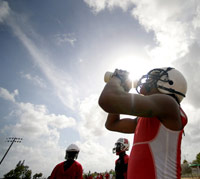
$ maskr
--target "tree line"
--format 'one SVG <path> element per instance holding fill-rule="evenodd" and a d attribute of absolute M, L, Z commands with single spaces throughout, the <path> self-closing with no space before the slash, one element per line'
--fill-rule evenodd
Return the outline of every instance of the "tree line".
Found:
<path fill-rule="evenodd" d="M 199 170 L 200 166 L 200 153 L 199 153 L 196 155 L 196 159 L 194 160 L 190 163 L 185 159 L 181 165 L 182 173 L 183 174 L 181 175 L 192 174 L 192 166 L 195 167 L 195 165 L 198 170 Z"/>

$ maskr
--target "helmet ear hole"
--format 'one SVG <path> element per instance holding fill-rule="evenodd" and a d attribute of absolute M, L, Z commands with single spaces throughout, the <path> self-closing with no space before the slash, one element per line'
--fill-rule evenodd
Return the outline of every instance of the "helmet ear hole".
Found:
<path fill-rule="evenodd" d="M 168 94 L 173 94 L 178 98 L 179 104 L 185 96 L 185 95 L 187 91 L 187 83 L 185 78 L 182 74 L 182 73 L 177 70 L 173 68 L 160 68 L 164 71 L 162 72 L 164 73 L 160 74 L 160 78 L 157 82 L 157 85 L 158 89 L 161 93 Z M 167 79 L 164 78 L 165 76 L 166 73 Z"/>
<path fill-rule="evenodd" d="M 170 79 L 168 83 L 171 85 L 173 85 L 175 83 L 171 80 Z"/>

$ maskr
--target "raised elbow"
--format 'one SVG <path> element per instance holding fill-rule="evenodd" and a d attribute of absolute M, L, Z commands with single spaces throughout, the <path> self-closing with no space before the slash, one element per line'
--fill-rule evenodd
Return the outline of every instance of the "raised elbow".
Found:
<path fill-rule="evenodd" d="M 109 130 L 109 126 L 106 121 L 105 126 L 105 128 Z"/>
<path fill-rule="evenodd" d="M 107 106 L 108 102 L 108 97 L 106 95 L 102 94 L 101 93 L 101 97 L 100 95 L 98 103 L 99 105 L 103 110 L 107 112 L 107 110 L 108 104 Z"/>
<path fill-rule="evenodd" d="M 114 131 L 112 128 L 112 127 L 107 121 L 105 124 L 105 127 L 107 130 Z"/>
<path fill-rule="evenodd" d="M 107 109 L 107 104 L 106 100 L 102 97 L 100 97 L 98 102 L 99 106 L 105 111 L 108 112 Z"/>
<path fill-rule="evenodd" d="M 106 112 L 109 113 L 115 113 L 116 111 L 116 105 L 114 101 L 117 101 L 113 99 L 116 99 L 112 97 L 114 96 L 112 95 L 102 94 L 104 95 L 101 95 L 98 102 L 100 107 Z"/>

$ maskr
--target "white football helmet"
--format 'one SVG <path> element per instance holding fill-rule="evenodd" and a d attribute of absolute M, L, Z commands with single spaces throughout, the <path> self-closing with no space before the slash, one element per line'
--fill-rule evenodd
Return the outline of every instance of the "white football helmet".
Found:
<path fill-rule="evenodd" d="M 67 147 L 66 152 L 65 160 L 66 159 L 67 159 L 71 157 L 72 155 L 73 157 L 73 158 L 77 159 L 80 149 L 79 148 L 76 144 L 71 144 Z"/>
<path fill-rule="evenodd" d="M 140 92 L 140 90 L 143 85 L 147 85 L 145 86 L 150 89 L 153 86 L 157 88 L 161 93 L 168 94 L 173 94 L 177 99 L 179 103 L 180 103 L 185 96 L 187 89 L 187 84 L 186 80 L 182 74 L 177 70 L 175 68 L 167 67 L 165 68 L 160 68 L 154 69 L 150 71 L 140 79 L 137 85 L 136 89 L 139 94 Z"/>
<path fill-rule="evenodd" d="M 80 151 L 79 147 L 75 144 L 70 144 L 67 149 L 66 151 L 71 152 L 79 152 Z"/>
<path fill-rule="evenodd" d="M 119 138 L 115 144 L 115 147 L 113 149 L 113 153 L 116 153 L 124 151 L 128 151 L 129 149 L 129 143 L 128 139 L 124 138 Z"/>

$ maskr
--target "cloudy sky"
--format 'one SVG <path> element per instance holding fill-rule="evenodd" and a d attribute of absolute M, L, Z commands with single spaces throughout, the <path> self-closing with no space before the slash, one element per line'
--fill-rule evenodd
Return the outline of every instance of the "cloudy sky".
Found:
<path fill-rule="evenodd" d="M 64 160 L 65 148 L 72 143 L 76 143 L 81 149 L 78 160 L 82 165 L 85 172 L 92 171 L 103 172 L 114 168 L 114 161 L 116 157 L 112 152 L 113 145 L 120 136 L 128 138 L 132 147 L 133 136 L 107 131 L 104 126 L 107 114 L 97 105 L 98 98 L 105 84 L 103 80 L 106 71 L 112 71 L 116 68 L 127 70 L 133 73 L 136 79 L 149 70 L 158 67 L 172 66 L 183 72 L 188 82 L 187 98 L 182 101 L 182 106 L 188 116 L 188 122 L 182 144 L 182 158 L 192 162 L 200 151 L 200 125 L 199 121 L 200 111 L 200 95 L 199 91 L 200 83 L 199 77 L 200 65 L 200 0 L 170 0 L 166 1 L 158 0 L 61 0 L 57 1 L 53 0 L 36 0 L 32 1 L 20 0 L 0 0 L 0 138 L 0 158 L 2 158 L 11 143 L 5 142 L 7 137 L 18 137 L 23 138 L 22 143 L 14 143 L 8 154 L 0 166 L 0 177 L 15 167 L 19 160 L 25 160 L 25 165 L 29 166 L 33 174 L 42 172 L 45 177 L 49 176 L 55 165 Z"/>

